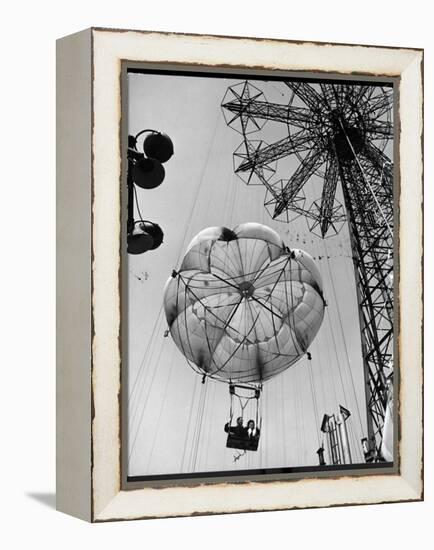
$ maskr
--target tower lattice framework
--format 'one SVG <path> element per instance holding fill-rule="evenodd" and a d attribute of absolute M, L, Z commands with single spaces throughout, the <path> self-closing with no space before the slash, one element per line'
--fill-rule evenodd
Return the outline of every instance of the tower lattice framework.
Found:
<path fill-rule="evenodd" d="M 368 422 L 368 439 L 377 457 L 381 457 L 381 443 L 387 397 L 387 378 L 391 373 L 393 358 L 393 163 L 391 157 L 393 130 L 392 110 L 393 104 L 393 88 L 386 85 L 292 81 L 281 81 L 289 95 L 288 104 L 267 102 L 263 92 L 248 81 L 227 88 L 222 107 L 227 124 L 242 135 L 242 142 L 234 154 L 234 170 L 248 184 L 262 184 L 266 189 L 265 205 L 273 219 L 279 219 L 288 222 L 300 215 L 306 216 L 310 230 L 324 238 L 338 232 L 343 223 L 348 223 L 351 242 L 360 319 L 362 352 L 364 365 Z M 285 136 L 270 144 L 256 137 L 265 135 L 264 125 L 269 121 L 286 125 Z M 322 181 L 321 197 L 306 205 L 304 188 L 312 179 Z M 277 161 L 289 158 L 293 168 L 286 178 L 277 179 Z M 335 196 L 340 183 L 345 209 Z"/>

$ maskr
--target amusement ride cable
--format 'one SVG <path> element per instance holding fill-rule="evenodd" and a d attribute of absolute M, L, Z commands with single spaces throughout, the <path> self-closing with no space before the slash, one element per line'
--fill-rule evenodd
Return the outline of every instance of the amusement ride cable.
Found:
<path fill-rule="evenodd" d="M 186 435 L 184 440 L 184 444 L 181 462 L 180 472 L 184 472 L 185 466 L 185 460 L 188 443 L 188 436 L 190 431 L 190 427 L 194 406 L 198 381 L 198 379 L 195 375 L 194 379 L 194 383 L 192 395 L 186 428 Z"/>
<path fill-rule="evenodd" d="M 363 168 L 359 160 L 351 142 L 343 125 L 341 119 L 339 119 L 340 124 L 350 147 L 363 178 L 365 182 L 375 201 L 380 213 L 384 220 L 391 237 L 393 238 L 393 233 L 386 217 L 385 216 L 381 206 L 370 184 Z"/>
<path fill-rule="evenodd" d="M 320 440 L 319 427 L 320 419 L 318 411 L 317 401 L 316 398 L 316 394 L 313 377 L 312 364 L 312 360 L 307 360 L 308 366 L 307 364 L 307 368 L 309 372 L 309 376 L 311 387 L 312 399 L 314 408 L 315 422 L 317 434 L 318 443 L 318 447 L 320 447 Z"/>
<path fill-rule="evenodd" d="M 201 432 L 202 430 L 203 419 L 206 405 L 206 400 L 208 384 L 202 384 L 201 401 L 198 412 L 198 416 L 196 434 L 196 442 L 193 448 L 194 450 L 191 471 L 195 472 L 196 468 L 197 460 L 199 449 Z"/>
<path fill-rule="evenodd" d="M 163 393 L 162 398 L 160 402 L 160 406 L 157 420 L 153 438 L 152 439 L 147 466 L 147 471 L 149 471 L 156 442 L 157 436 L 159 433 L 159 427 L 164 407 L 166 402 L 169 384 L 171 376 L 173 370 L 175 353 L 175 347 L 172 353 L 172 358 L 168 372 L 167 378 L 165 384 Z"/>
<path fill-rule="evenodd" d="M 331 271 L 330 264 L 327 257 L 327 264 L 330 275 L 330 280 L 331 280 L 334 299 L 335 304 L 342 336 L 342 339 L 344 346 L 351 383 L 355 401 L 356 407 L 357 412 L 361 430 L 363 434 L 363 427 L 362 423 L 360 410 L 355 388 L 354 380 L 345 336 L 338 299 L 334 282 Z M 327 255 L 328 254 L 327 246 L 325 242 L 324 245 Z"/>

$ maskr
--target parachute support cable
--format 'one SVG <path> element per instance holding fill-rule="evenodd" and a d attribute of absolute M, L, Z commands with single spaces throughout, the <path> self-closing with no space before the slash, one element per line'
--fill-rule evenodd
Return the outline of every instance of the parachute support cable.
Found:
<path fill-rule="evenodd" d="M 328 256 L 330 255 L 328 250 L 327 245 L 323 239 L 322 243 L 324 250 L 323 252 L 319 252 L 319 249 L 317 254 L 325 256 L 327 263 L 328 270 L 329 276 L 331 283 L 333 289 L 334 301 L 338 310 L 339 319 L 341 326 L 342 337 L 344 340 L 344 345 L 346 349 L 347 358 L 349 359 L 348 351 L 346 347 L 346 342 L 345 335 L 343 330 L 342 321 L 340 317 L 339 305 L 338 305 L 336 289 L 334 283 L 333 275 L 330 268 Z M 333 345 L 335 352 L 340 380 L 342 387 L 344 398 L 347 401 L 345 389 L 345 386 L 343 382 L 340 364 L 339 359 L 337 355 L 337 350 L 336 343 L 332 329 L 331 315 L 328 308 L 327 313 L 327 317 L 329 328 L 329 334 L 333 341 Z M 337 405 L 337 398 L 335 390 L 335 385 L 332 379 L 333 388 L 335 395 L 335 400 Z M 320 369 L 320 378 L 322 386 L 323 386 L 321 373 Z M 327 345 L 327 353 L 329 347 L 331 347 Z M 358 404 L 356 398 L 356 407 Z M 324 387 L 323 390 L 324 393 Z"/>
<path fill-rule="evenodd" d="M 229 242 L 225 242 L 222 246 L 226 246 L 226 253 L 224 255 L 224 260 L 222 272 L 227 273 L 228 269 L 228 263 L 230 268 L 233 272 L 237 272 L 239 270 L 239 266 L 236 265 L 235 260 L 231 258 L 231 257 L 227 252 L 229 246 Z M 227 276 L 227 279 L 234 280 L 242 276 L 234 277 Z M 227 284 L 232 285 L 226 280 L 222 278 L 220 279 Z M 217 261 L 218 257 L 214 255 L 214 260 Z M 216 243 L 213 243 L 212 245 L 213 249 Z M 210 274 L 214 276 L 214 273 L 210 271 Z M 211 258 L 211 253 L 208 257 Z"/>
<path fill-rule="evenodd" d="M 203 393 L 203 388 L 199 390 L 199 400 L 198 405 L 196 409 L 196 415 L 194 425 L 190 452 L 188 466 L 188 471 L 191 472 L 193 471 L 193 465 L 195 450 L 197 442 L 197 434 L 199 418 L 201 410 L 202 405 Z"/>
<path fill-rule="evenodd" d="M 162 352 L 162 346 L 160 348 L 157 361 L 155 363 L 155 367 L 153 370 L 152 378 L 150 383 L 146 397 L 143 402 L 140 415 L 139 420 L 130 450 L 128 457 L 128 461 L 130 460 L 136 444 L 138 436 L 140 432 L 140 428 L 144 417 L 144 413 L 146 409 L 150 396 L 153 385 L 155 380 L 156 374 L 158 369 L 156 367 L 159 363 Z"/>
<path fill-rule="evenodd" d="M 357 437 L 355 431 L 353 424 L 354 423 L 350 423 L 350 431 L 352 435 L 353 441 L 353 447 L 354 449 L 359 462 L 361 463 L 365 462 L 364 456 L 362 450 L 361 443 L 362 437 Z M 363 436 L 363 431 L 362 434 Z"/>
<path fill-rule="evenodd" d="M 155 372 L 157 367 L 156 363 L 152 361 L 152 359 L 156 351 L 156 340 L 152 339 L 158 329 L 159 332 L 163 319 L 161 315 L 159 321 L 160 325 L 156 324 L 154 327 L 151 338 L 148 343 L 146 351 L 141 362 L 141 368 L 143 375 L 139 379 L 139 375 L 136 377 L 135 384 L 136 391 L 129 403 L 129 411 L 128 422 L 131 430 L 133 426 L 139 410 L 139 399 L 144 402 L 148 399 L 149 392 L 143 395 L 144 390 L 147 385 L 147 380 L 151 378 L 150 386 L 152 386 L 155 376 Z M 160 315 L 162 312 L 162 307 L 160 310 Z M 144 359 L 148 359 L 146 364 Z M 145 371 L 145 364 L 147 368 Z"/>
<path fill-rule="evenodd" d="M 233 419 L 234 410 L 233 409 L 233 393 L 230 393 L 230 415 L 229 424 L 232 425 Z"/>
<path fill-rule="evenodd" d="M 229 362 L 235 355 L 242 346 L 244 345 L 245 341 L 249 341 L 248 337 L 254 328 L 258 317 L 257 318 L 247 334 L 244 338 L 245 339 L 241 340 L 239 344 L 225 362 L 215 371 L 214 371 L 212 376 L 210 376 L 211 378 L 217 374 L 219 372 L 224 369 Z M 236 333 L 235 329 L 232 328 Z"/>
<path fill-rule="evenodd" d="M 336 359 L 336 363 L 338 371 L 339 377 L 345 402 L 348 403 L 348 400 L 346 395 L 345 386 L 343 380 L 340 361 L 336 342 L 333 330 L 333 325 L 330 313 L 330 308 L 326 308 L 326 314 L 328 318 L 328 322 L 330 334 L 332 339 L 334 354 Z"/>
<path fill-rule="evenodd" d="M 283 322 L 283 318 L 273 312 L 273 304 L 269 300 L 274 290 L 276 285 L 275 285 L 273 289 L 268 294 L 267 299 L 266 297 L 266 302 L 270 303 L 271 313 L 272 311 L 271 322 L 272 320 L 273 330 L 274 334 L 277 334 L 278 330 L 277 332 L 275 321 L 275 317 L 279 317 Z M 277 355 L 281 355 L 280 344 L 279 346 L 279 341 L 276 337 Z"/>
<path fill-rule="evenodd" d="M 192 448 L 190 458 L 190 471 L 194 473 L 197 453 L 199 442 L 199 429 L 201 424 L 203 413 L 203 407 L 205 388 L 204 386 L 200 386 L 199 404 L 197 411 L 195 425 L 193 435 Z"/>
<path fill-rule="evenodd" d="M 144 366 L 147 364 L 146 361 L 151 345 L 155 342 L 154 338 L 158 327 L 162 320 L 163 306 L 161 306 L 158 314 L 156 322 L 153 324 L 153 328 L 149 339 L 146 346 L 140 362 L 137 374 L 132 385 L 131 391 L 129 393 L 129 399 L 130 405 L 134 397 L 134 393 L 136 389 L 139 380 L 144 370 Z"/>
<path fill-rule="evenodd" d="M 260 447 L 260 465 L 262 469 L 264 463 L 267 464 L 267 451 L 269 439 L 269 430 L 265 429 L 264 430 L 261 435 L 263 444 Z M 263 401 L 261 404 L 261 418 L 268 418 L 268 404 L 270 396 L 269 387 L 266 385 L 263 392 Z"/>
<path fill-rule="evenodd" d="M 290 326 L 290 331 L 291 339 L 295 349 L 298 354 L 302 351 L 304 351 L 300 345 L 298 341 L 297 335 L 295 331 L 295 320 L 294 322 L 294 326 Z M 292 285 L 290 285 L 291 299 L 291 311 L 294 312 L 295 308 L 295 304 L 294 300 L 293 289 Z M 285 285 L 285 291 L 286 301 L 289 307 L 288 294 L 287 285 Z M 291 256 L 288 257 L 290 267 L 291 265 Z M 291 267 L 290 268 L 290 272 L 291 271 Z"/>
<path fill-rule="evenodd" d="M 259 279 L 264 272 L 268 270 L 271 262 L 268 258 L 266 265 L 262 266 L 259 270 L 252 271 L 238 276 L 229 276 L 225 279 L 215 274 L 216 273 L 207 272 L 207 274 L 215 277 L 220 280 L 225 284 L 220 287 L 213 287 L 213 289 L 225 289 L 229 286 L 234 287 L 238 292 L 239 288 L 239 284 L 236 280 L 240 279 L 242 283 L 246 278 L 252 276 L 256 276 L 252 281 L 253 284 Z M 267 273 L 267 277 L 272 277 L 280 272 L 285 268 L 279 267 L 274 271 Z M 233 269 L 236 269 L 236 265 L 232 264 Z M 228 265 L 225 264 L 225 270 Z M 285 263 L 286 259 L 282 262 Z M 202 286 L 197 288 L 203 288 Z"/>
<path fill-rule="evenodd" d="M 358 450 L 355 444 L 354 437 L 353 429 L 352 428 L 351 417 L 343 421 L 346 422 L 349 441 L 350 446 L 352 454 L 353 462 L 353 463 L 357 463 L 358 461 Z"/>
<path fill-rule="evenodd" d="M 178 257 L 176 263 L 178 266 L 182 252 L 185 249 L 187 238 L 191 238 L 189 234 L 191 228 L 192 220 L 197 218 L 194 213 L 203 184 L 206 170 L 214 144 L 217 132 L 218 125 L 220 118 L 220 113 L 218 113 L 216 118 L 213 135 L 211 139 L 199 181 L 194 197 L 195 197 L 189 215 L 186 229 L 180 245 L 178 249 L 179 251 Z"/>
<path fill-rule="evenodd" d="M 325 337 L 327 341 L 326 350 L 328 360 L 328 364 L 331 366 L 333 364 L 332 361 L 330 351 L 331 344 L 330 339 L 330 332 L 331 328 L 329 324 L 330 322 L 330 317 L 327 317 L 327 324 L 329 329 L 326 334 Z M 334 403 L 337 404 L 339 400 L 337 394 L 334 376 L 330 376 L 328 379 L 333 393 L 334 399 Z"/>
<path fill-rule="evenodd" d="M 297 338 L 295 331 L 295 326 L 294 328 L 295 323 L 293 323 L 293 326 L 289 325 L 290 331 L 290 335 L 292 343 L 296 352 L 296 353 L 300 353 L 301 349 L 299 344 Z M 295 309 L 294 306 L 293 296 L 292 285 L 291 286 L 291 306 L 292 311 Z M 288 290 L 286 284 L 285 286 L 285 291 L 286 301 L 289 306 L 288 294 Z"/>
<path fill-rule="evenodd" d="M 204 329 L 208 349 L 210 357 L 210 361 L 211 363 L 209 366 L 210 370 L 212 368 L 212 364 L 214 361 L 214 351 L 215 350 L 211 349 L 211 346 L 208 335 L 208 331 L 206 329 L 207 321 L 206 317 L 207 311 L 205 308 L 205 321 L 204 319 L 205 327 L 205 331 Z M 202 381 L 202 383 L 206 383 L 205 382 L 206 375 L 204 374 Z"/>
<path fill-rule="evenodd" d="M 315 388 L 313 374 L 312 363 L 311 359 L 306 362 L 308 363 L 307 367 L 309 372 L 309 376 L 311 388 L 311 392 L 314 410 L 315 420 L 315 424 L 318 442 L 318 449 L 320 446 L 320 436 L 319 429 L 320 419 L 318 411 L 317 401 Z"/>
<path fill-rule="evenodd" d="M 262 427 L 262 417 L 260 413 L 260 396 L 256 396 L 256 408 L 255 423 L 256 427 L 258 427 L 260 431 Z"/>
<path fill-rule="evenodd" d="M 200 419 L 197 448 L 194 466 L 195 470 L 196 468 L 197 459 L 200 455 L 198 450 L 200 449 L 202 455 L 203 449 L 203 445 L 201 444 L 202 440 L 202 435 L 203 425 L 208 403 L 208 389 L 209 385 L 205 384 L 202 388 L 202 391 L 204 395 L 203 400 L 202 413 Z"/>
<path fill-rule="evenodd" d="M 258 311 L 257 315 L 255 320 L 249 300 L 246 301 L 247 305 L 249 309 L 251 318 L 253 322 L 252 325 L 254 327 L 254 331 L 256 347 L 258 363 L 262 360 L 260 356 L 260 351 L 258 343 L 259 341 L 256 326 L 257 322 L 260 318 L 260 311 Z M 264 333 L 265 333 L 262 321 L 260 321 L 261 326 Z M 260 373 L 261 377 L 261 381 L 262 379 L 262 373 Z M 274 319 L 273 321 L 273 329 L 274 327 Z"/>
<path fill-rule="evenodd" d="M 330 263 L 328 257 L 328 251 L 326 243 L 324 241 L 324 245 L 327 257 L 327 263 L 328 269 L 330 276 L 334 298 L 334 302 L 336 306 L 340 328 L 344 345 L 345 352 L 347 360 L 348 370 L 355 401 L 358 418 L 360 425 L 361 434 L 363 434 L 363 426 L 361 418 L 361 414 L 357 397 L 353 375 L 351 365 L 349 354 L 346 342 L 345 334 L 342 321 L 338 298 L 331 270 Z"/>
<path fill-rule="evenodd" d="M 341 119 L 339 119 L 340 124 L 350 147 L 363 178 L 369 190 L 372 195 L 381 215 L 393 240 L 393 234 L 390 226 L 388 221 L 378 200 L 371 186 L 363 168 L 360 162 L 351 142 L 348 136 L 344 126 L 342 123 Z"/>
<path fill-rule="evenodd" d="M 167 398 L 168 389 L 172 374 L 173 370 L 175 354 L 175 348 L 172 351 L 172 356 L 169 370 L 167 378 L 165 384 L 162 398 L 160 402 L 160 406 L 159 410 L 158 419 L 156 423 L 156 429 L 155 429 L 151 447 L 150 449 L 148 461 L 147 466 L 147 471 L 150 471 L 150 467 L 152 460 L 153 453 L 155 448 L 157 437 L 160 433 L 159 428 L 163 412 Z"/>
<path fill-rule="evenodd" d="M 138 398 L 141 394 L 145 385 L 147 379 L 149 378 L 150 374 L 153 370 L 151 364 L 146 364 L 147 368 L 144 368 L 145 365 L 144 360 L 148 354 L 146 353 L 143 359 L 136 376 L 133 386 L 133 390 L 130 395 L 132 395 L 128 402 L 128 422 L 130 426 L 133 424 L 138 411 Z"/>
<path fill-rule="evenodd" d="M 255 256 L 256 250 L 258 246 L 258 240 L 254 240 L 254 245 L 250 255 L 249 271 L 252 271 L 253 269 L 254 264 L 253 263 Z M 257 270 L 258 269 L 254 270 L 257 271 Z"/>
<path fill-rule="evenodd" d="M 320 383 L 322 408 L 324 409 L 326 405 L 326 392 L 323 378 L 322 373 L 323 371 L 321 358 L 321 354 L 319 351 L 319 344 L 315 340 L 313 344 L 315 351 L 315 356 L 316 360 L 315 363 L 318 364 L 318 372 Z"/>
<path fill-rule="evenodd" d="M 326 312 L 325 317 L 327 320 L 326 324 L 328 328 L 328 330 L 325 336 L 328 341 L 326 347 L 326 351 L 328 359 L 328 362 L 330 366 L 334 364 L 331 358 L 330 348 L 333 348 L 334 353 L 338 369 L 339 376 L 341 377 L 339 362 L 337 351 L 336 344 L 333 333 L 333 328 L 332 324 L 329 309 L 331 308 L 326 308 Z M 330 376 L 329 380 L 331 384 L 333 392 L 336 407 L 339 401 L 335 381 L 335 376 Z M 321 245 L 323 247 L 325 246 L 325 242 L 326 241 L 322 240 Z M 322 254 L 325 255 L 325 249 L 323 248 Z M 321 243 L 317 243 L 318 249 Z M 335 369 L 331 369 L 331 373 L 335 371 Z M 343 386 L 342 377 L 341 379 L 342 388 Z M 323 275 L 327 275 L 324 272 Z"/>
<path fill-rule="evenodd" d="M 248 276 L 253 275 L 254 277 L 252 281 L 253 284 L 257 282 L 263 274 L 264 272 L 268 271 L 272 262 L 270 256 L 268 256 L 263 265 L 257 270 L 248 274 Z M 280 269 L 276 269 L 276 271 L 267 274 L 268 277 L 271 277 L 280 271 Z"/>
<path fill-rule="evenodd" d="M 182 281 L 184 288 L 184 299 L 185 307 L 183 312 L 184 314 L 185 332 L 189 349 L 189 357 L 193 356 L 193 352 L 189 334 L 189 332 L 187 329 L 188 325 L 187 320 L 187 308 L 188 310 L 187 304 L 189 304 L 189 300 L 187 300 L 189 290 L 186 283 L 185 283 L 183 278 L 180 274 L 178 280 L 178 286 L 180 280 Z M 183 352 L 185 356 L 186 354 L 184 353 L 183 340 L 181 338 Z M 178 325 L 179 327 L 179 316 L 177 317 Z"/>
<path fill-rule="evenodd" d="M 208 463 L 208 457 L 210 445 L 214 431 L 214 412 L 216 393 L 216 386 L 214 383 L 212 386 L 212 395 L 211 402 L 209 419 L 207 433 L 207 439 L 205 447 L 205 465 L 209 464 Z"/>
<path fill-rule="evenodd" d="M 206 406 L 206 402 L 208 385 L 206 384 L 202 386 L 201 397 L 201 402 L 199 408 L 197 420 L 197 427 L 196 432 L 195 443 L 193 447 L 194 452 L 193 454 L 192 469 L 193 473 L 196 469 L 199 450 L 203 421 Z"/>
<path fill-rule="evenodd" d="M 197 377 L 194 377 L 194 383 L 192 395 L 186 428 L 186 435 L 184 439 L 184 445 L 181 463 L 181 472 L 184 472 L 185 464 L 185 460 L 188 443 L 189 436 L 192 417 L 196 395 L 197 387 Z"/>
<path fill-rule="evenodd" d="M 281 409 L 282 415 L 281 414 L 282 431 L 282 440 L 283 444 L 282 446 L 283 460 L 283 464 L 286 465 L 287 463 L 286 440 L 287 442 L 286 418 L 286 414 L 285 385 L 286 377 L 283 375 L 280 386 Z"/>
<path fill-rule="evenodd" d="M 300 410 L 299 405 L 299 391 L 298 374 L 297 370 L 294 370 L 294 389 L 295 393 L 294 397 L 295 397 L 294 401 L 295 411 L 296 429 L 297 447 L 297 463 L 301 465 L 301 436 L 300 431 L 302 428 L 302 424 L 299 417 Z"/>
<path fill-rule="evenodd" d="M 221 319 L 213 312 L 209 306 L 205 305 L 196 293 L 192 291 L 190 287 L 188 287 L 188 292 L 190 292 L 196 300 L 201 304 L 205 311 L 207 311 L 220 322 L 223 323 L 223 319 Z M 230 325 L 229 324 L 236 312 L 236 311 L 243 300 L 242 296 L 241 299 L 236 303 L 234 308 L 231 313 L 229 319 L 224 323 L 226 328 Z M 185 315 L 185 323 L 187 327 L 187 319 Z M 242 334 L 234 329 L 232 329 L 236 332 L 241 335 Z M 187 293 L 187 285 L 185 285 L 186 291 Z M 191 344 L 190 346 L 190 350 L 192 353 Z M 184 311 L 185 312 L 187 308 L 185 308 Z"/>
<path fill-rule="evenodd" d="M 265 303 L 261 301 L 253 296 L 251 296 L 252 299 L 257 302 L 262 306 L 269 311 L 275 316 L 281 320 L 283 320 L 282 316 L 277 314 L 273 311 L 272 307 L 270 308 L 266 305 L 267 301 L 269 304 L 269 299 L 270 297 L 273 293 L 275 289 L 277 284 L 278 284 L 287 264 L 290 259 L 289 257 L 285 265 L 280 272 L 280 273 L 272 289 L 269 294 L 267 300 L 266 298 Z"/>
<path fill-rule="evenodd" d="M 249 331 L 249 332 L 245 337 L 235 349 L 233 352 L 223 364 L 211 374 L 210 373 L 209 378 L 215 379 L 215 375 L 219 372 L 224 369 L 229 362 L 235 355 L 238 351 L 244 344 L 245 341 L 248 341 L 248 337 L 254 328 L 256 323 L 257 319 L 253 325 Z M 194 370 L 200 374 L 201 374 L 201 371 L 197 371 L 196 369 L 192 369 Z M 235 329 L 232 328 L 236 333 Z M 191 365 L 189 361 L 190 367 Z M 243 299 L 242 297 L 241 300 Z"/>
<path fill-rule="evenodd" d="M 299 398 L 300 414 L 302 427 L 301 434 L 302 442 L 301 449 L 303 449 L 302 462 L 300 463 L 306 463 L 306 440 L 305 417 L 305 409 L 304 405 L 305 401 L 300 397 L 308 392 L 303 391 L 303 385 L 304 380 L 301 377 L 301 372 L 298 373 L 300 385 L 300 393 Z"/>
<path fill-rule="evenodd" d="M 231 226 L 232 227 L 234 222 L 233 219 L 234 218 L 235 204 L 237 201 L 237 197 L 238 185 L 231 185 L 230 187 L 232 196 L 231 199 L 232 199 L 230 203 L 230 213 L 228 219 L 230 220 Z M 232 169 L 231 172 L 233 176 L 235 175 Z"/>

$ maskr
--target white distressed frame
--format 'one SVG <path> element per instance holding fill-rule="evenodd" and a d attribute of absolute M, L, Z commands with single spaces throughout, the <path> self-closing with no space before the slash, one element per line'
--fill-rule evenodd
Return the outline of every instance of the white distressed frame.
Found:
<path fill-rule="evenodd" d="M 422 142 L 423 134 L 423 56 L 422 50 L 293 42 L 273 40 L 90 29 L 85 36 L 90 36 L 92 68 L 92 187 L 90 191 L 92 199 L 92 348 L 90 366 L 92 410 L 91 454 L 88 458 L 87 431 L 82 429 L 83 451 L 88 459 L 90 480 L 83 481 L 84 493 L 90 500 L 84 504 L 70 505 L 70 498 L 62 491 L 60 508 L 91 521 L 99 521 L 292 508 L 418 500 L 423 499 L 423 457 L 422 274 L 423 230 L 422 226 L 423 178 Z M 120 320 L 120 242 L 121 220 L 120 200 L 121 162 L 120 126 L 121 108 L 121 60 L 206 66 L 331 73 L 399 77 L 400 234 L 399 312 L 400 316 L 399 353 L 400 363 L 400 429 L 399 440 L 400 474 L 379 474 L 356 477 L 320 478 L 286 481 L 200 484 L 190 487 L 178 486 L 121 490 L 120 445 L 120 368 L 121 360 L 119 340 Z M 58 465 L 62 480 L 70 466 L 64 452 Z M 68 419 L 59 422 L 59 431 L 64 430 Z M 66 391 L 61 398 L 71 398 Z"/>

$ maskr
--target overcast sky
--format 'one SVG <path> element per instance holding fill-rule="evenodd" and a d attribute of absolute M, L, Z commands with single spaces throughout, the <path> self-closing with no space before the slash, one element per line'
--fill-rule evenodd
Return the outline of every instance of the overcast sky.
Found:
<path fill-rule="evenodd" d="M 145 128 L 153 128 L 168 133 L 174 142 L 175 154 L 166 165 L 166 179 L 159 188 L 152 190 L 137 189 L 143 217 L 161 225 L 165 234 L 164 243 L 157 250 L 128 258 L 129 311 L 129 344 L 128 369 L 129 389 L 128 476 L 142 475 L 318 465 L 317 450 L 321 441 L 319 430 L 323 414 L 337 412 L 340 403 L 352 412 L 349 425 L 354 457 L 362 462 L 359 442 L 366 434 L 366 411 L 358 313 L 348 232 L 345 226 L 337 236 L 324 240 L 310 233 L 304 219 L 300 218 L 288 225 L 272 220 L 263 207 L 265 189 L 261 186 L 247 186 L 234 174 L 232 154 L 243 138 L 226 125 L 220 106 L 227 87 L 241 81 L 219 78 L 131 74 L 129 78 L 129 133 L 134 134 Z M 258 452 L 251 452 L 234 463 L 234 451 L 225 447 L 226 435 L 222 429 L 229 416 L 229 394 L 227 385 L 213 381 L 202 384 L 170 337 L 163 337 L 167 327 L 162 309 L 164 286 L 173 269 L 179 267 L 182 256 L 191 239 L 205 227 L 216 225 L 232 227 L 239 223 L 252 221 L 265 224 L 276 230 L 289 247 L 304 249 L 316 258 L 323 279 L 324 293 L 328 304 L 322 326 L 311 348 L 312 361 L 302 360 L 264 385 L 262 397 L 262 433 Z M 288 103 L 288 94 L 285 87 L 277 82 L 255 82 L 269 101 Z M 257 136 L 270 143 L 288 134 L 285 125 L 267 124 Z M 308 203 L 322 196 L 319 179 L 306 191 Z M 278 167 L 281 172 L 295 170 L 286 160 Z"/>

